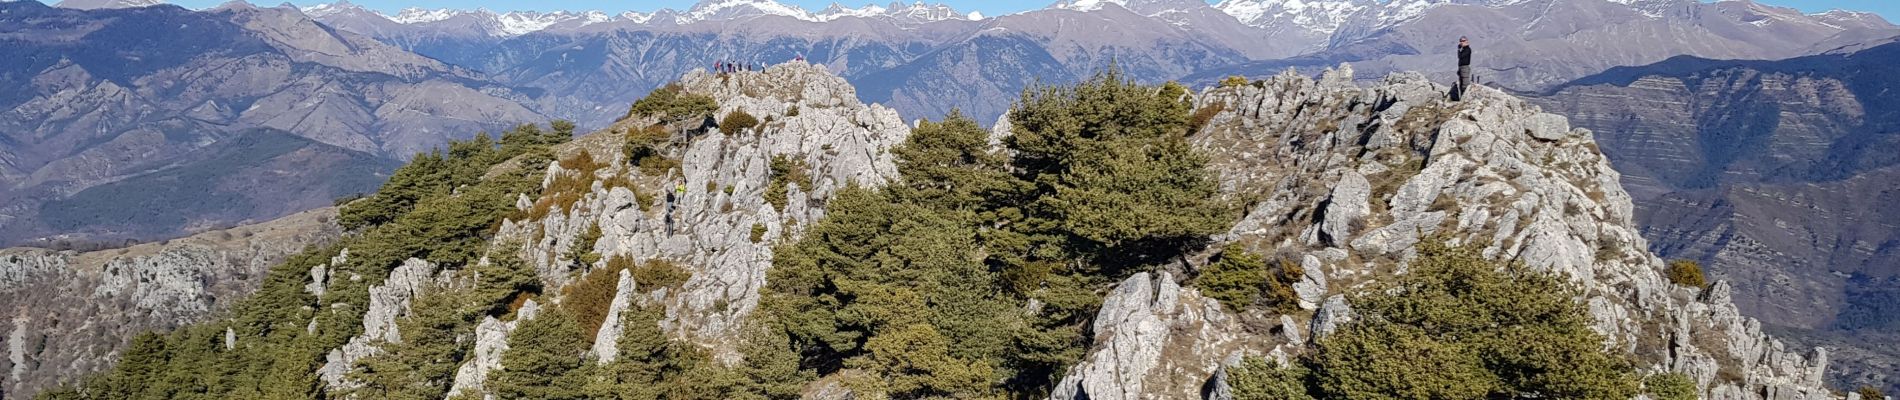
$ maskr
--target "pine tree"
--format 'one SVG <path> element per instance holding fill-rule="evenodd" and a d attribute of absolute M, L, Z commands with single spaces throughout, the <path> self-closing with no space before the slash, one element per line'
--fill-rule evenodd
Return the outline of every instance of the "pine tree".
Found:
<path fill-rule="evenodd" d="M 585 399 L 583 388 L 587 380 L 582 369 L 585 340 L 581 336 L 579 327 L 572 316 L 556 307 L 552 307 L 534 318 L 521 323 L 509 336 L 509 347 L 502 355 L 502 368 L 489 376 L 488 387 L 492 387 L 499 399 Z"/>

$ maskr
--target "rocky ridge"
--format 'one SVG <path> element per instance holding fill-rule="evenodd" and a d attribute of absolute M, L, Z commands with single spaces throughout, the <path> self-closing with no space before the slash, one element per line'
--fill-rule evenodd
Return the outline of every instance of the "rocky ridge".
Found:
<path fill-rule="evenodd" d="M 826 198 L 849 185 L 877 186 L 897 176 L 889 149 L 906 139 L 910 130 L 891 109 L 859 103 L 851 85 L 817 65 L 791 62 L 761 71 L 729 74 L 689 73 L 679 82 L 685 92 L 717 98 L 721 115 L 741 110 L 764 121 L 756 128 L 726 134 L 713 127 L 691 134 L 690 143 L 678 153 L 680 167 L 652 177 L 628 164 L 621 150 L 628 132 L 654 124 L 650 119 L 625 120 L 602 132 L 577 139 L 556 149 L 563 160 L 585 153 L 607 164 L 594 172 L 593 185 L 581 193 L 562 193 L 552 186 L 539 198 L 521 197 L 517 207 L 525 213 L 549 197 L 578 195 L 571 207 L 556 207 L 544 216 L 504 220 L 490 248 L 515 251 L 534 266 L 552 294 L 586 271 L 605 267 L 608 260 L 622 256 L 641 264 L 665 260 L 691 274 L 678 287 L 648 286 L 621 270 L 612 304 L 592 352 L 602 362 L 613 360 L 617 316 L 634 302 L 662 305 L 666 311 L 662 327 L 678 337 L 709 347 L 724 361 L 737 362 L 736 345 L 748 315 L 757 307 L 775 242 L 790 239 L 823 216 Z M 511 322 L 488 317 L 476 328 L 473 357 L 458 369 L 451 393 L 482 393 L 486 375 L 500 368 L 509 333 L 542 306 L 530 305 Z M 351 360 L 376 352 L 369 344 L 378 338 L 400 340 L 397 332 L 372 328 L 391 327 L 407 311 L 406 290 L 393 290 L 384 302 L 373 288 L 371 310 L 364 317 L 365 334 L 333 353 L 325 377 L 347 376 Z M 777 155 L 802 162 L 811 180 L 789 183 L 783 211 L 764 200 L 770 180 L 770 161 Z M 397 269 L 380 289 L 406 287 L 429 274 Z M 574 249 L 581 234 L 596 225 L 602 233 L 591 249 Z M 558 161 L 548 164 L 546 186 L 560 177 L 587 172 L 564 169 Z M 573 256 L 590 250 L 602 256 L 602 261 L 580 266 Z M 669 200 L 669 194 L 683 179 L 685 195 Z M 341 379 L 328 383 L 333 387 L 349 387 L 351 383 Z"/>
<path fill-rule="evenodd" d="M 335 208 L 322 208 L 265 223 L 205 233 L 181 239 L 85 253 L 22 248 L 0 250 L 0 305 L 0 346 L 7 354 L 0 362 L 0 394 L 29 395 L 70 377 L 81 376 L 110 367 L 130 337 L 148 330 L 163 331 L 210 317 L 255 290 L 269 268 L 309 246 L 333 242 L 341 233 L 334 223 Z"/>
<path fill-rule="evenodd" d="M 1820 380 L 1828 356 L 1792 349 L 1761 333 L 1759 324 L 1737 313 L 1726 282 L 1704 290 L 1673 286 L 1660 276 L 1661 263 L 1634 232 L 1630 200 L 1587 132 L 1500 91 L 1475 92 L 1465 104 L 1442 102 L 1443 88 L 1415 74 L 1396 74 L 1368 87 L 1356 85 L 1350 67 L 1341 67 L 1316 80 L 1288 73 L 1256 84 L 1210 89 L 1194 97 L 1201 107 L 1222 107 L 1192 141 L 1211 156 L 1225 195 L 1252 208 L 1229 232 L 1214 239 L 1301 263 L 1309 273 L 1296 287 L 1302 310 L 1278 316 L 1258 310 L 1230 314 L 1177 279 L 1205 261 L 1190 259 L 1151 273 L 1136 274 L 1110 290 L 1093 324 L 1094 347 L 1057 386 L 1060 398 L 1196 398 L 1222 392 L 1220 368 L 1247 354 L 1287 358 L 1353 317 L 1348 294 L 1370 282 L 1401 272 L 1421 236 L 1443 234 L 1455 242 L 1487 244 L 1486 255 L 1569 277 L 1585 289 L 1587 303 L 1608 346 L 1636 353 L 1644 370 L 1689 373 L 1710 398 L 1831 399 Z M 729 74 L 689 73 L 680 82 L 684 92 L 713 96 L 722 116 L 738 111 L 759 117 L 763 124 L 737 132 L 696 131 L 677 155 L 681 167 L 650 175 L 628 164 L 621 151 L 629 131 L 653 124 L 651 120 L 628 120 L 560 147 L 559 158 L 572 160 L 584 152 L 604 166 L 571 170 L 558 161 L 548 164 L 541 198 L 521 197 L 516 206 L 528 217 L 505 220 L 490 247 L 531 261 L 552 295 L 579 274 L 605 264 L 580 265 L 574 255 L 591 251 L 607 259 L 625 257 L 643 263 L 666 259 L 691 275 L 677 287 L 658 287 L 618 276 L 613 309 L 636 301 L 665 306 L 664 330 L 707 347 L 725 362 L 736 362 L 735 340 L 759 300 L 775 241 L 793 239 L 824 215 L 826 199 L 848 185 L 878 185 L 897 177 L 889 150 L 907 138 L 910 128 L 889 108 L 858 103 L 852 86 L 819 66 L 793 62 L 757 72 Z M 362 342 L 401 340 L 392 328 L 434 267 L 411 260 L 373 291 Z M 482 320 L 473 335 L 474 354 L 457 372 L 452 393 L 481 394 L 484 377 L 500 366 L 509 331 L 544 305 L 528 302 L 514 321 Z M 784 210 L 765 200 L 773 156 L 802 161 L 811 179 L 788 184 Z M 316 293 L 338 278 L 315 267 L 305 288 Z M 592 172 L 586 189 L 563 188 L 554 182 Z M 574 248 L 593 226 L 602 232 L 590 250 Z M 332 358 L 372 353 L 374 349 L 345 344 Z M 544 216 L 532 212 L 548 201 L 571 196 L 571 205 L 555 202 Z M 684 195 L 663 200 L 682 179 Z"/>
<path fill-rule="evenodd" d="M 1633 206 L 1587 130 L 1571 129 L 1566 120 L 1501 92 L 1487 90 L 1460 104 L 1443 101 L 1446 88 L 1415 74 L 1395 74 L 1365 88 L 1354 84 L 1351 67 L 1341 66 L 1315 80 L 1287 73 L 1250 85 L 1210 89 L 1197 96 L 1198 107 L 1223 107 L 1192 141 L 1211 154 L 1227 195 L 1239 199 L 1259 199 L 1232 231 L 1216 239 L 1302 264 L 1308 280 L 1296 286 L 1302 310 L 1287 316 L 1230 314 L 1206 306 L 1193 289 L 1172 289 L 1174 283 L 1132 278 L 1110 294 L 1097 318 L 1095 348 L 1085 361 L 1071 369 L 1058 398 L 1196 398 L 1222 367 L 1250 354 L 1282 358 L 1300 351 L 1306 338 L 1321 337 L 1352 314 L 1346 295 L 1380 278 L 1401 273 L 1422 236 L 1443 235 L 1453 242 L 1485 245 L 1484 255 L 1568 277 L 1584 289 L 1586 304 L 1612 348 L 1636 353 L 1641 370 L 1688 373 L 1707 398 L 1742 399 L 1834 398 L 1822 383 L 1828 355 L 1822 349 L 1794 349 L 1762 333 L 1759 322 L 1741 315 L 1731 301 L 1731 286 L 1721 281 L 1706 290 L 1673 285 L 1662 277 L 1663 261 L 1648 252 L 1633 223 Z M 1235 348 L 1234 341 L 1266 343 Z M 1192 260 L 1175 268 L 1195 268 Z"/>

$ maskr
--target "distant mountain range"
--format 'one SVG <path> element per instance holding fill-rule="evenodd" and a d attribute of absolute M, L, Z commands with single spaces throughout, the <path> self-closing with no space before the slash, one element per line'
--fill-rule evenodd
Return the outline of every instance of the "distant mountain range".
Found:
<path fill-rule="evenodd" d="M 1821 51 L 1900 31 L 1875 15 L 1843 12 L 1810 14 L 1748 2 L 1676 0 L 1228 0 L 1214 5 L 1198 0 L 1064 0 L 1034 11 L 991 17 L 921 2 L 810 11 L 770 0 L 705 0 L 688 9 L 615 14 L 593 11 L 499 13 L 485 10 L 408 9 L 391 16 L 348 3 L 266 8 L 237 3 L 198 12 L 138 0 L 72 1 L 53 9 L 30 2 L 6 4 L 8 32 L 0 109 L 16 117 L 3 122 L 0 198 L 16 199 L 0 212 L 1 244 L 62 233 L 137 237 L 183 233 L 188 227 L 153 228 L 131 220 L 124 229 L 45 224 L 36 216 L 42 203 L 181 163 L 181 155 L 254 129 L 271 129 L 365 157 L 397 160 L 455 138 L 558 117 L 596 128 L 624 115 L 628 103 L 676 77 L 722 60 L 761 65 L 803 57 L 851 80 L 862 99 L 895 108 L 907 118 L 934 118 L 955 110 L 992 122 L 1026 86 L 1074 82 L 1112 64 L 1139 81 L 1182 80 L 1205 85 L 1228 75 L 1265 76 L 1290 68 L 1313 69 L 1351 61 L 1365 78 L 1400 69 L 1427 71 L 1436 79 L 1449 80 L 1451 40 L 1467 34 L 1480 43 L 1480 78 L 1512 89 L 1535 90 L 1614 67 L 1652 63 L 1683 54 L 1719 58 L 1777 58 Z M 228 218 L 189 219 L 191 228 L 231 222 Z M 313 207 L 325 194 L 292 204 Z"/>
<path fill-rule="evenodd" d="M 1826 54 L 1775 61 L 1738 61 L 1680 57 L 1648 66 L 1618 68 L 1562 86 L 1533 100 L 1596 132 L 1599 143 L 1621 172 L 1639 208 L 1638 221 L 1660 256 L 1704 261 L 1713 275 L 1755 295 L 1735 298 L 1739 308 L 1769 324 L 1790 328 L 1789 338 L 1825 338 L 1846 349 L 1837 356 L 1837 368 L 1856 373 L 1851 381 L 1884 381 L 1889 388 L 1900 388 L 1900 376 L 1878 374 L 1900 364 L 1900 348 L 1893 345 L 1900 322 L 1900 215 L 1891 211 L 1900 194 L 1900 126 L 1900 75 L 1900 44 L 1890 39 L 1844 47 Z M 1860 337 L 1859 341 L 1836 341 L 1835 336 Z"/>
<path fill-rule="evenodd" d="M 50 7 L 30 1 L 0 3 L 0 52 L 0 156 L 0 243 L 12 244 L 41 239 L 82 241 L 156 238 L 283 215 L 329 204 L 336 196 L 373 190 L 398 160 L 453 139 L 547 118 L 521 104 L 523 92 L 484 81 L 477 73 L 316 23 L 294 10 L 237 5 L 199 12 L 168 6 L 86 11 Z"/>

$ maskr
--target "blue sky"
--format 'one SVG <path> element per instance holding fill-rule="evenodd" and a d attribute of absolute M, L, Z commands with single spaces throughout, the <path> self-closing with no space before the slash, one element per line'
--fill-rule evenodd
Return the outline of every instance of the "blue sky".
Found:
<path fill-rule="evenodd" d="M 697 0 L 491 0 L 483 1 L 419 0 L 350 0 L 358 4 L 390 13 L 406 7 L 441 8 L 469 8 L 484 7 L 497 11 L 520 10 L 600 10 L 613 12 L 628 11 L 650 11 L 662 8 L 686 9 L 692 6 Z M 1876 12 L 1891 20 L 1900 19 L 1900 0 L 1757 0 L 1763 3 L 1794 7 L 1809 11 L 1818 11 L 1837 8 L 1850 10 Z M 1028 9 L 1042 8 L 1054 0 L 925 0 L 931 3 L 943 2 L 963 11 L 980 11 L 987 15 L 1000 15 Z M 785 3 L 796 4 L 810 10 L 819 10 L 834 2 L 854 6 L 870 3 L 887 4 L 892 0 L 778 0 Z M 213 6 L 226 0 L 169 0 L 177 4 L 192 8 L 201 8 Z M 334 0 L 294 0 L 293 4 L 308 5 L 329 2 Z M 276 4 L 281 0 L 250 0 L 258 4 Z M 43 0 L 51 4 L 57 0 Z M 916 0 L 901 0 L 907 3 Z"/>

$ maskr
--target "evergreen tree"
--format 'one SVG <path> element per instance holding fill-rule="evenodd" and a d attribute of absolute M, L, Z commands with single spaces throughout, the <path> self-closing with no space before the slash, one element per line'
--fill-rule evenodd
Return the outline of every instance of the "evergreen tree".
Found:
<path fill-rule="evenodd" d="M 488 384 L 500 399 L 545 399 L 550 400 L 586 398 L 583 388 L 587 380 L 582 369 L 586 341 L 581 336 L 580 328 L 572 316 L 556 307 L 550 307 L 532 319 L 524 321 L 509 336 L 509 348 L 502 354 L 502 368 L 490 374 Z"/>
<path fill-rule="evenodd" d="M 1055 236 L 1067 250 L 1114 269 L 1158 263 L 1204 241 L 1209 236 L 1226 228 L 1234 213 L 1220 199 L 1216 180 L 1206 167 L 1207 158 L 1192 149 L 1186 141 L 1190 105 L 1178 85 L 1159 88 L 1136 84 L 1113 68 L 1077 85 L 1026 90 L 1009 114 L 1013 131 L 1005 142 L 1015 153 L 1012 165 L 1020 178 L 1034 184 L 1026 210 L 1028 232 Z"/>
<path fill-rule="evenodd" d="M 409 316 L 398 321 L 398 331 L 402 333 L 402 341 L 380 343 L 381 352 L 359 361 L 351 375 L 352 380 L 363 383 L 355 392 L 358 397 L 389 399 L 440 399 L 446 394 L 456 369 L 465 359 L 470 348 L 460 338 L 473 334 L 475 315 L 464 302 L 464 295 L 438 289 L 414 299 Z"/>

